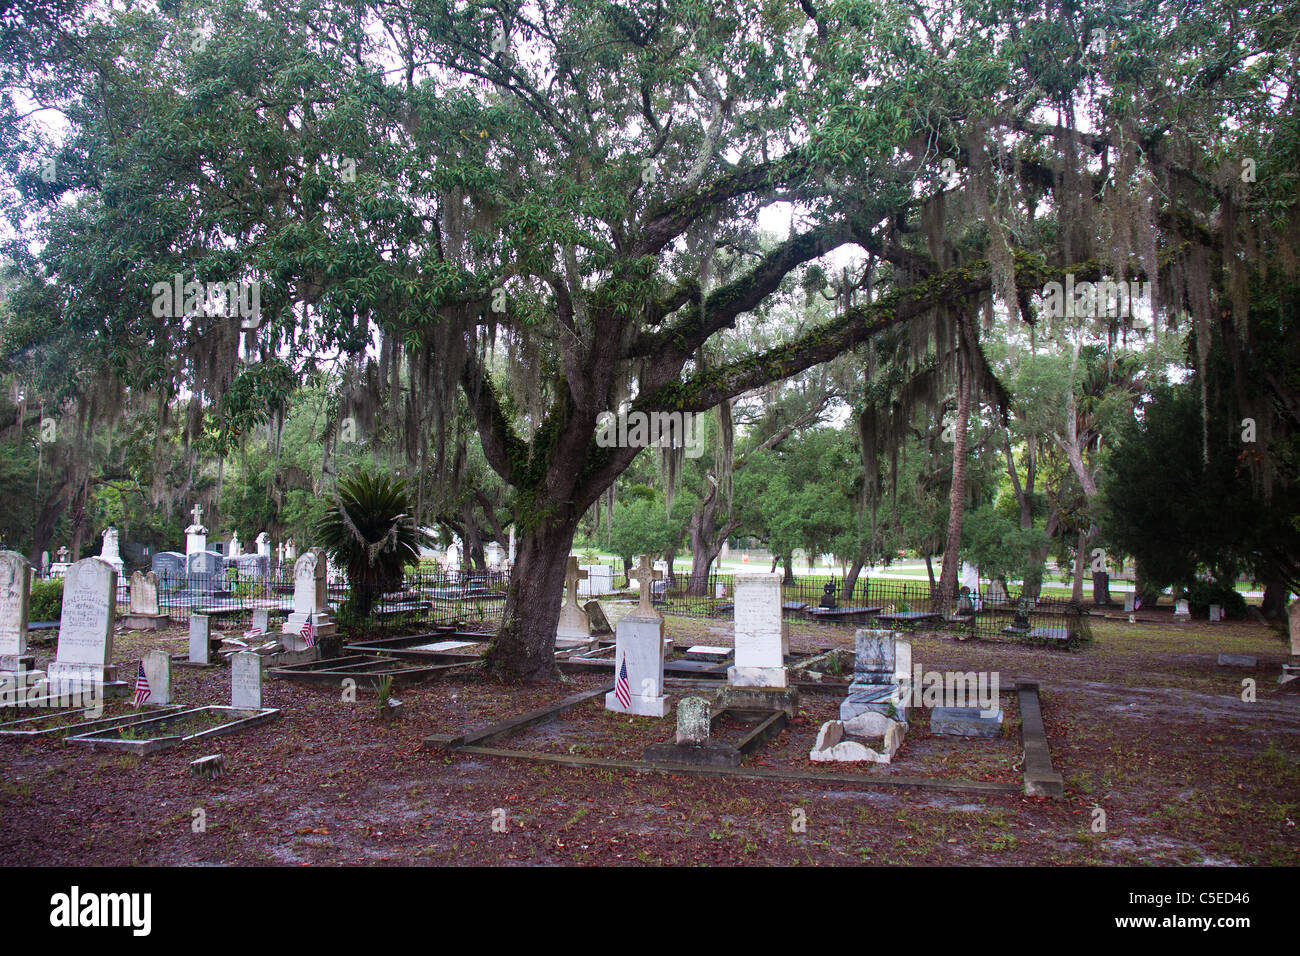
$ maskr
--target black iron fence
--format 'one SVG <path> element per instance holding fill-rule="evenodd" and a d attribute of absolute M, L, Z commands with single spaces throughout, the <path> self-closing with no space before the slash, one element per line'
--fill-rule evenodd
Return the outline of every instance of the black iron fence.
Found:
<path fill-rule="evenodd" d="M 820 575 L 797 576 L 782 587 L 783 613 L 786 620 L 855 627 L 887 627 L 903 630 L 950 631 L 991 640 L 1012 640 L 1071 646 L 1093 639 L 1087 610 L 1069 601 L 1052 597 L 1023 598 L 1018 590 L 1006 591 L 995 585 L 980 591 L 953 594 L 946 602 L 925 582 L 860 576 L 849 590 L 845 579 Z M 664 614 L 690 617 L 731 618 L 734 612 L 734 573 L 713 573 L 702 579 L 683 575 L 652 583 L 652 599 Z"/>
<path fill-rule="evenodd" d="M 505 602 L 509 573 L 501 571 L 450 571 L 424 567 L 406 571 L 401 588 L 376 595 L 367 622 L 354 620 L 356 610 L 347 580 L 339 575 L 327 580 L 328 602 L 344 626 L 364 624 L 368 630 L 377 627 L 416 627 L 455 623 L 480 628 L 498 625 Z M 245 576 L 233 573 L 212 579 L 194 575 L 160 576 L 159 611 L 180 620 L 193 614 L 241 619 L 250 618 L 253 610 L 264 609 L 275 615 L 286 615 L 293 610 L 294 581 L 290 567 L 274 569 L 264 576 Z M 125 592 L 118 599 L 127 603 Z"/>
<path fill-rule="evenodd" d="M 1058 646 L 1073 646 L 1093 639 L 1086 609 L 1061 598 L 1041 597 L 1031 600 L 993 587 L 940 601 L 927 583 L 861 575 L 849 590 L 843 578 L 807 575 L 782 586 L 783 614 L 789 621 L 848 627 L 888 627 L 901 630 L 947 631 L 992 640 L 1026 641 Z M 329 602 L 344 630 L 415 629 L 451 624 L 477 631 L 494 630 L 501 622 L 509 580 L 509 571 L 448 570 L 424 566 L 406 572 L 401 588 L 378 595 L 366 621 L 358 620 L 347 582 L 341 575 L 328 582 Z M 248 619 L 254 609 L 266 609 L 274 615 L 286 615 L 293 610 L 294 581 L 289 567 L 261 576 L 226 575 L 215 581 L 188 576 L 160 579 L 159 610 L 181 620 L 192 613 Z M 652 600 L 664 615 L 731 620 L 734 614 L 735 574 L 714 572 L 701 580 L 682 575 L 652 582 Z M 611 583 L 622 590 L 629 583 L 617 568 Z M 618 597 L 635 598 L 635 589 Z"/>

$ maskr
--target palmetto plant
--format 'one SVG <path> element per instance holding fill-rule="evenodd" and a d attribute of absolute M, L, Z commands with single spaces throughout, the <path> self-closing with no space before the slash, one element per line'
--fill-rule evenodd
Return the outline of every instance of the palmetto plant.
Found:
<path fill-rule="evenodd" d="M 431 540 L 409 513 L 406 484 L 403 480 L 362 470 L 353 477 L 339 481 L 336 506 L 316 526 L 317 539 L 337 565 L 345 569 L 356 603 L 356 610 L 362 618 L 369 616 L 377 595 L 400 586 L 404 567 L 418 563 L 420 547 Z"/>

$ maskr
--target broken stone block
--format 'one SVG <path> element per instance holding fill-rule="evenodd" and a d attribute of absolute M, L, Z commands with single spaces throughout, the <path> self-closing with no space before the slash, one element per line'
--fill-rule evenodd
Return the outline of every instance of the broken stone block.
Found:
<path fill-rule="evenodd" d="M 227 770 L 227 764 L 223 754 L 218 753 L 198 758 L 190 763 L 191 772 L 195 775 L 213 780 L 225 774 Z"/>

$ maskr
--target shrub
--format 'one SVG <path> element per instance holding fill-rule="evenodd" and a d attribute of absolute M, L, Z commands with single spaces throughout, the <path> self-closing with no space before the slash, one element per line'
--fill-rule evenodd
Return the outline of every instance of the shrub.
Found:
<path fill-rule="evenodd" d="M 1234 618 L 1243 618 L 1246 614 L 1246 601 L 1233 587 L 1217 583 L 1198 580 L 1188 588 L 1186 596 L 1192 615 L 1199 617 L 1208 617 L 1210 604 L 1218 604 L 1222 606 L 1225 617 Z"/>
<path fill-rule="evenodd" d="M 63 590 L 63 580 L 59 578 L 35 580 L 31 586 L 29 605 L 29 621 L 56 621 L 60 619 Z"/>

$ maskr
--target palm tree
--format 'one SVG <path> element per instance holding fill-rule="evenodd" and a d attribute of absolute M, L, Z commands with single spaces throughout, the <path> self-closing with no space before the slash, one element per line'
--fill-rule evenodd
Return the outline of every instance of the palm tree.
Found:
<path fill-rule="evenodd" d="M 405 480 L 362 470 L 353 477 L 339 482 L 336 506 L 316 526 L 316 537 L 338 566 L 345 568 L 360 617 L 365 618 L 370 614 L 377 595 L 401 585 L 404 567 L 418 562 L 420 547 L 431 541 L 408 512 L 408 496 Z"/>

